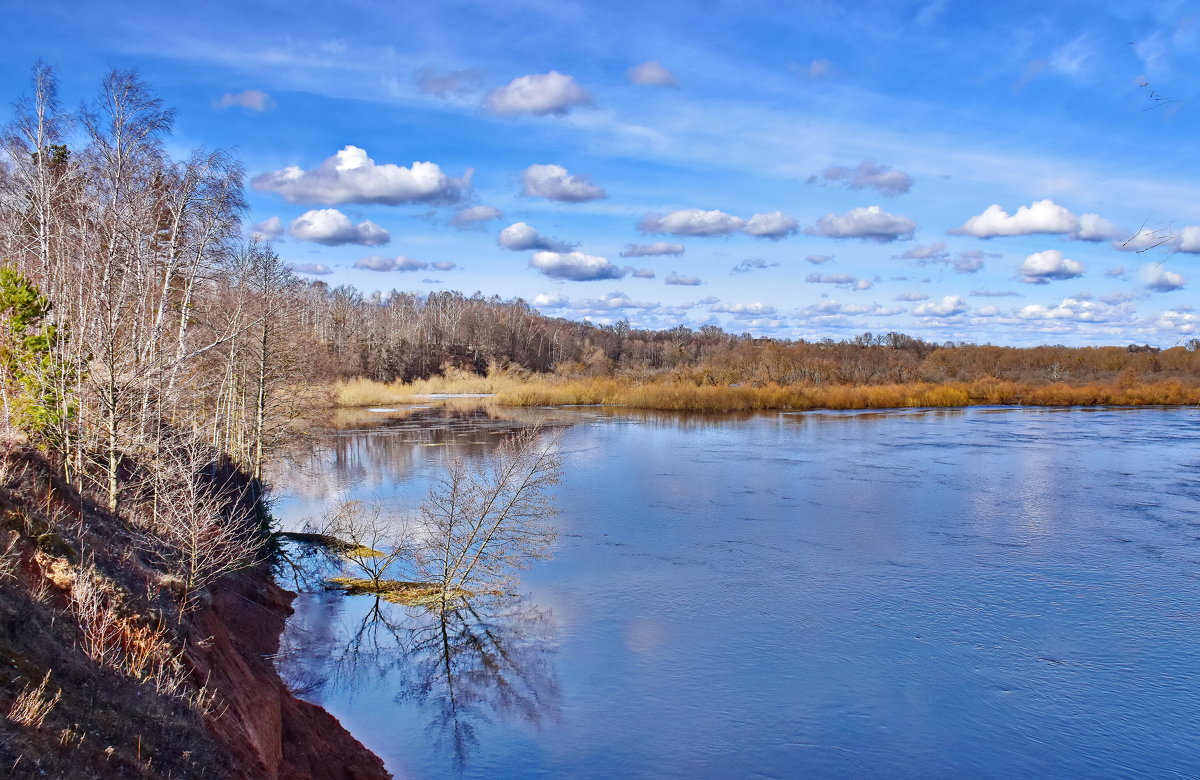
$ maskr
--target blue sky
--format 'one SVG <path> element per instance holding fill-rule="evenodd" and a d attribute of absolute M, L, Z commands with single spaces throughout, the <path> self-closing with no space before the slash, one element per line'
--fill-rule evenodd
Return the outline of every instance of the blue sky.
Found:
<path fill-rule="evenodd" d="M 1195 104 L 1200 48 L 1200 4 L 1180 2 L 653 2 L 441 2 L 9 3 L 0 70 L 11 101 L 26 91 L 31 64 L 40 58 L 56 66 L 68 106 L 91 96 L 107 68 L 135 68 L 178 113 L 172 149 L 180 155 L 197 146 L 233 149 L 248 168 L 249 225 L 275 238 L 278 252 L 308 277 L 371 291 L 449 289 L 524 298 L 549 315 L 658 328 L 718 324 L 734 332 L 811 339 L 896 330 L 925 338 L 1006 344 L 1176 344 L 1200 334 L 1193 290 L 1200 285 L 1200 105 Z"/>

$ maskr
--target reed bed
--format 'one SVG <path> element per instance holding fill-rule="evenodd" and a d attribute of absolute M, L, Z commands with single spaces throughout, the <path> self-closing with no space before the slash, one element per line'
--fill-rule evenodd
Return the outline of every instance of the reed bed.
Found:
<path fill-rule="evenodd" d="M 1021 383 L 992 379 L 964 382 L 863 385 L 705 385 L 667 380 L 643 381 L 609 377 L 567 379 L 552 375 L 518 377 L 502 374 L 488 377 L 437 377 L 406 384 L 387 384 L 360 379 L 339 384 L 335 391 L 340 406 L 372 406 L 412 401 L 414 396 L 438 393 L 494 393 L 493 402 L 503 406 L 522 407 L 578 405 L 610 405 L 646 409 L 698 412 L 788 411 L 818 409 L 872 409 L 990 405 L 1085 406 L 1200 405 L 1200 384 L 1186 384 L 1177 380 L 1138 383 L 1119 380 L 1106 383 Z"/>

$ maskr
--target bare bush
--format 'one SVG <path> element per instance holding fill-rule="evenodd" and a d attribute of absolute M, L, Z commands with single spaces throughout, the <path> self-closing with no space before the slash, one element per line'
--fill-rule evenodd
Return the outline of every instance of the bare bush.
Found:
<path fill-rule="evenodd" d="M 337 548 L 338 555 L 356 566 L 371 582 L 374 589 L 379 590 L 390 569 L 397 561 L 411 556 L 413 551 L 408 524 L 403 517 L 379 503 L 350 500 L 339 503 L 328 517 L 325 533 L 337 539 L 342 544 Z"/>
<path fill-rule="evenodd" d="M 261 562 L 265 540 L 256 523 L 252 510 L 240 498 L 240 489 L 229 479 L 220 479 L 217 466 L 218 452 L 195 438 L 181 438 L 161 450 L 153 474 L 154 498 L 148 533 L 143 540 L 146 549 L 177 581 L 181 613 L 195 609 L 197 597 L 202 590 L 224 575 Z"/>
<path fill-rule="evenodd" d="M 31 689 L 27 684 L 11 705 L 6 718 L 12 722 L 29 728 L 40 729 L 48 715 L 60 701 L 62 694 L 61 688 L 52 696 L 47 695 L 47 688 L 52 672 L 47 671 L 40 684 L 36 687 Z"/>

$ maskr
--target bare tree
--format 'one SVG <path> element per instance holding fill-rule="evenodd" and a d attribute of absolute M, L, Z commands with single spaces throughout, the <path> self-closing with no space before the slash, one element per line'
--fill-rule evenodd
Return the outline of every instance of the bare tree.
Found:
<path fill-rule="evenodd" d="M 481 469 L 474 470 L 462 459 L 455 461 L 421 506 L 425 527 L 425 544 L 417 562 L 423 574 L 440 588 L 442 609 L 457 595 L 498 589 L 510 580 L 515 571 L 527 568 L 533 560 L 546 557 L 557 534 L 548 521 L 556 514 L 548 491 L 559 482 L 561 463 L 557 448 L 558 438 L 536 427 L 515 434 L 499 447 L 493 459 Z"/>

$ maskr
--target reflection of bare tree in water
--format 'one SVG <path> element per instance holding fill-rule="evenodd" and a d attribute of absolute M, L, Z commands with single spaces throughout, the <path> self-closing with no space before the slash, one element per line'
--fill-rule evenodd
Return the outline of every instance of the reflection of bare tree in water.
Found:
<path fill-rule="evenodd" d="M 554 627 L 550 612 L 513 595 L 480 601 L 458 601 L 446 609 L 429 611 L 412 631 L 414 639 L 404 668 L 407 678 L 396 699 L 409 699 L 435 710 L 429 729 L 438 749 L 451 749 L 459 771 L 478 742 L 478 727 L 495 719 L 514 719 L 537 727 L 558 717 L 559 686 L 552 661 Z"/>

